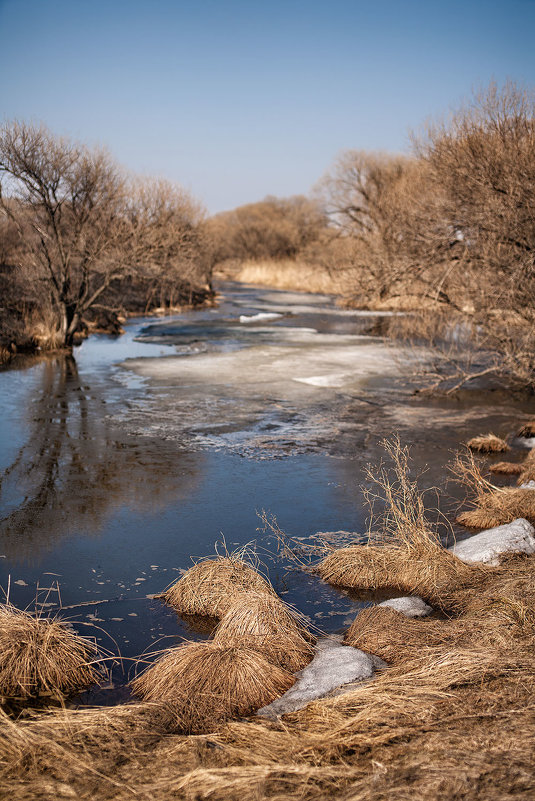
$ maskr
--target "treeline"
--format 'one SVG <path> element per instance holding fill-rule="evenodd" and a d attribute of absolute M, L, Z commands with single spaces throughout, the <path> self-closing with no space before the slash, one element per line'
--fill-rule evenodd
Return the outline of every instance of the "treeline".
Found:
<path fill-rule="evenodd" d="M 478 374 L 495 372 L 535 388 L 535 102 L 532 94 L 508 83 L 502 90 L 493 84 L 460 110 L 416 136 L 409 156 L 350 151 L 341 154 L 310 197 L 268 198 L 207 219 L 197 202 L 181 189 L 166 182 L 125 177 L 106 153 L 52 136 L 46 129 L 22 124 L 5 125 L 0 131 L 1 226 L 0 237 L 0 283 L 4 347 L 17 325 L 27 339 L 49 347 L 70 344 L 99 319 L 112 328 L 121 313 L 200 302 L 210 294 L 213 269 L 240 279 L 244 265 L 263 265 L 267 283 L 287 279 L 283 285 L 305 290 L 321 286 L 311 278 L 319 275 L 351 305 L 364 308 L 410 310 L 411 315 L 394 320 L 391 333 L 435 345 L 437 381 L 455 374 L 460 381 Z"/>
<path fill-rule="evenodd" d="M 439 124 L 431 125 L 413 141 L 412 153 L 406 156 L 350 151 L 343 153 L 319 184 L 313 199 L 299 198 L 283 201 L 272 198 L 219 216 L 211 223 L 217 226 L 220 248 L 216 250 L 218 260 L 286 260 L 286 264 L 303 261 L 336 277 L 349 304 L 366 308 L 411 309 L 413 314 L 395 323 L 398 333 L 434 344 L 441 356 L 437 363 L 437 382 L 455 374 L 460 381 L 482 373 L 499 373 L 534 388 L 535 382 L 535 103 L 532 95 L 510 83 L 501 89 L 493 85 Z"/>
<path fill-rule="evenodd" d="M 15 122 L 0 128 L 0 346 L 5 359 L 15 350 L 47 349 L 72 346 L 90 327 L 102 326 L 108 330 L 118 330 L 120 316 L 166 306 L 201 303 L 211 296 L 212 249 L 203 209 L 186 191 L 164 180 L 143 179 L 126 175 L 104 150 L 88 147 L 53 135 L 45 127 Z"/>

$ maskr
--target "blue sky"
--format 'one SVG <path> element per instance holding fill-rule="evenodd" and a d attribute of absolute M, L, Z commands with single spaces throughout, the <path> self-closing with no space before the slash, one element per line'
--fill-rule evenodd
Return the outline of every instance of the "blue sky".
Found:
<path fill-rule="evenodd" d="M 124 166 L 139 173 L 164 176 L 184 184 L 213 212 L 260 199 L 268 194 L 283 196 L 308 192 L 341 150 L 348 148 L 402 151 L 409 149 L 408 131 L 455 106 L 475 88 L 509 77 L 524 85 L 535 86 L 535 0 L 478 1 L 358 0 L 244 2 L 240 0 L 105 0 L 0 0 L 0 116 L 5 120 L 19 118 L 44 122 L 53 130 L 93 144 L 105 144 Z"/>

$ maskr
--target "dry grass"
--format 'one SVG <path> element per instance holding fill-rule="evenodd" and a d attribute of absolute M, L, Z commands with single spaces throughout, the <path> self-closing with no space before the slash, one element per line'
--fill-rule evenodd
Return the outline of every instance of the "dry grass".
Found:
<path fill-rule="evenodd" d="M 478 495 L 475 508 L 471 510 L 463 512 L 457 516 L 456 522 L 468 528 L 472 528 L 481 530 L 491 528 L 511 522 L 518 518 L 524 518 L 535 524 L 535 491 L 530 489 L 512 488 L 501 488 L 491 492 Z"/>
<path fill-rule="evenodd" d="M 535 449 L 531 449 L 525 459 L 521 462 L 499 462 L 489 466 L 490 472 L 496 474 L 515 475 L 519 475 L 518 484 L 522 484 L 535 479 Z"/>
<path fill-rule="evenodd" d="M 244 283 L 266 286 L 280 289 L 320 293 L 336 294 L 344 290 L 343 279 L 332 275 L 326 270 L 305 263 L 288 259 L 282 260 L 247 261 L 239 264 L 238 268 L 232 271 L 231 279 Z"/>
<path fill-rule="evenodd" d="M 367 590 L 378 590 L 382 588 L 392 588 L 409 595 L 420 595 L 434 605 L 440 607 L 452 591 L 468 585 L 486 573 L 487 568 L 481 565 L 465 563 L 443 548 L 437 533 L 426 520 L 424 502 L 415 482 L 409 479 L 409 453 L 396 441 L 384 444 L 393 462 L 393 474 L 381 466 L 377 474 L 368 474 L 376 483 L 386 501 L 386 511 L 381 519 L 380 545 L 355 545 L 333 551 L 315 569 L 324 580 L 336 586 Z"/>
<path fill-rule="evenodd" d="M 534 418 L 527 421 L 521 426 L 516 435 L 519 437 L 523 437 L 528 438 L 535 437 L 535 418 Z"/>
<path fill-rule="evenodd" d="M 389 607 L 374 606 L 360 611 L 344 636 L 345 643 L 382 658 L 388 663 L 395 664 L 406 660 L 408 654 L 416 652 L 424 647 L 436 646 L 448 640 L 451 633 L 450 621 L 412 619 Z"/>
<path fill-rule="evenodd" d="M 178 729 L 188 733 L 214 732 L 226 719 L 250 714 L 286 692 L 293 684 L 295 680 L 291 674 L 266 660 L 255 650 L 208 642 L 204 643 L 187 643 L 170 650 L 132 683 L 133 692 L 145 700 L 168 703 L 176 713 Z"/>
<path fill-rule="evenodd" d="M 480 529 L 485 529 L 508 523 L 518 518 L 523 518 L 535 523 L 535 490 L 527 489 L 495 486 L 485 476 L 480 465 L 471 453 L 464 455 L 458 455 L 451 468 L 457 480 L 467 489 L 469 501 L 473 508 L 458 515 L 456 519 L 457 523 L 469 528 Z M 522 477 L 530 475 L 535 463 L 531 454 L 528 462 L 524 462 L 519 481 L 527 480 Z"/>
<path fill-rule="evenodd" d="M 407 548 L 388 544 L 380 546 L 352 546 L 334 551 L 319 564 L 316 570 L 323 579 L 332 585 L 360 590 L 379 590 L 383 588 L 392 588 L 405 595 L 419 595 L 435 606 L 441 606 L 445 597 L 449 598 L 452 591 L 470 585 L 476 577 L 486 572 L 488 568 L 475 564 L 466 564 L 451 553 L 433 542 L 425 543 L 416 542 Z"/>
<path fill-rule="evenodd" d="M 502 462 L 498 462 L 489 466 L 490 472 L 494 474 L 513 475 L 520 475 L 523 471 L 523 467 L 522 463 Z"/>
<path fill-rule="evenodd" d="M 236 598 L 214 632 L 214 644 L 246 648 L 258 652 L 267 660 L 293 673 L 305 667 L 312 660 L 313 650 L 308 633 L 300 619 L 280 600 L 264 593 L 255 595 L 249 592 L 247 595 Z"/>
<path fill-rule="evenodd" d="M 360 613 L 352 633 L 395 663 L 372 680 L 342 695 L 319 700 L 280 721 L 230 721 L 223 725 L 210 718 L 219 731 L 205 736 L 186 737 L 168 733 L 176 724 L 177 711 L 155 703 L 109 711 L 109 720 L 102 710 L 11 721 L 0 715 L 0 779 L 5 795 L 21 801 L 73 798 L 103 801 L 168 801 L 171 797 L 188 801 L 318 801 L 327 797 L 345 801 L 435 801 L 442 798 L 458 801 L 514 801 L 534 797 L 535 704 L 533 700 L 535 625 L 535 556 L 508 555 L 498 567 L 472 571 L 451 587 L 440 581 L 444 595 L 437 601 L 452 616 L 447 620 L 409 620 L 386 608 Z M 169 674 L 205 709 L 207 704 L 202 682 L 209 673 L 211 683 L 229 673 L 218 659 L 207 670 L 205 657 L 184 664 L 167 665 L 155 694 L 164 695 L 170 686 Z M 385 548 L 393 548 L 394 520 L 400 523 L 399 551 L 409 551 L 425 541 L 420 509 L 412 516 L 392 490 L 396 508 L 390 511 L 390 529 Z M 412 576 L 418 592 L 418 569 L 423 590 L 429 582 L 429 565 L 422 560 Z M 174 653 L 192 649 L 214 649 L 214 643 L 174 649 Z M 255 680 L 263 691 L 264 678 L 255 672 Z M 410 485 L 401 480 L 397 484 L 411 493 Z M 236 691 L 227 683 L 222 695 Z M 269 676 L 277 668 L 268 664 Z"/>
<path fill-rule="evenodd" d="M 236 556 L 232 555 L 198 562 L 160 596 L 163 600 L 180 614 L 197 615 L 220 618 L 227 612 L 230 605 L 237 597 L 247 592 L 264 593 L 275 596 L 275 592 L 267 580 L 252 567 Z"/>
<path fill-rule="evenodd" d="M 500 453 L 508 451 L 508 444 L 502 439 L 491 433 L 484 435 L 480 435 L 469 440 L 467 445 L 471 450 L 483 453 Z"/>
<path fill-rule="evenodd" d="M 94 662 L 96 650 L 92 643 L 71 631 L 59 619 L 39 618 L 8 605 L 0 605 L 0 695 L 9 698 L 29 698 L 44 694 L 57 694 L 68 695 L 81 691 L 102 678 Z"/>

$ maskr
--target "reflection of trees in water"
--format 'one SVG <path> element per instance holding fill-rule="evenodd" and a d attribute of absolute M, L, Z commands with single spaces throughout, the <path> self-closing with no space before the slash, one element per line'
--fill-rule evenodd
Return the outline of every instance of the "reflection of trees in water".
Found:
<path fill-rule="evenodd" d="M 122 505 L 142 511 L 158 509 L 175 500 L 190 494 L 197 482 L 199 454 L 184 454 L 165 442 L 135 441 L 113 430 L 103 414 L 103 400 L 89 393 L 81 382 L 74 358 L 68 354 L 44 361 L 41 393 L 29 405 L 29 436 L 12 463 L 0 476 L 0 490 L 4 509 L 12 508 L 0 521 L 0 545 L 5 553 L 15 558 L 36 556 L 64 537 L 81 531 L 96 532 L 117 507 Z"/>

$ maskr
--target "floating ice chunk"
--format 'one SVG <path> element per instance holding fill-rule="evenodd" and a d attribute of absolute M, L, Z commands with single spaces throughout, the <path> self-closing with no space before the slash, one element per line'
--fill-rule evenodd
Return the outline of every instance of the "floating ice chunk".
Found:
<path fill-rule="evenodd" d="M 343 373 L 332 373 L 334 374 L 296 378 L 292 379 L 295 381 L 313 386 L 322 387 L 343 387 L 347 381 L 347 374 Z"/>
<path fill-rule="evenodd" d="M 251 316 L 245 315 L 240 315 L 239 319 L 239 323 L 246 324 L 259 321 L 273 320 L 282 317 L 283 315 L 279 313 L 271 312 L 261 312 Z"/>
<path fill-rule="evenodd" d="M 378 606 L 392 608 L 408 617 L 415 618 L 428 616 L 434 610 L 418 596 L 408 596 L 389 599 L 378 604 Z"/>
<path fill-rule="evenodd" d="M 269 718 L 273 718 L 300 709 L 313 700 L 323 697 L 332 691 L 346 684 L 371 678 L 375 670 L 374 659 L 363 652 L 350 646 L 344 646 L 330 639 L 323 639 L 318 642 L 314 658 L 310 664 L 302 670 L 296 673 L 297 680 L 293 687 L 281 697 L 265 707 L 259 710 L 257 714 Z"/>
<path fill-rule="evenodd" d="M 520 518 L 507 524 L 483 531 L 456 544 L 448 549 L 465 562 L 480 562 L 495 566 L 499 564 L 501 554 L 508 553 L 518 553 L 535 554 L 535 529 L 527 520 Z"/>
<path fill-rule="evenodd" d="M 27 582 L 21 579 L 14 581 L 14 584 L 21 586 L 28 586 Z"/>

